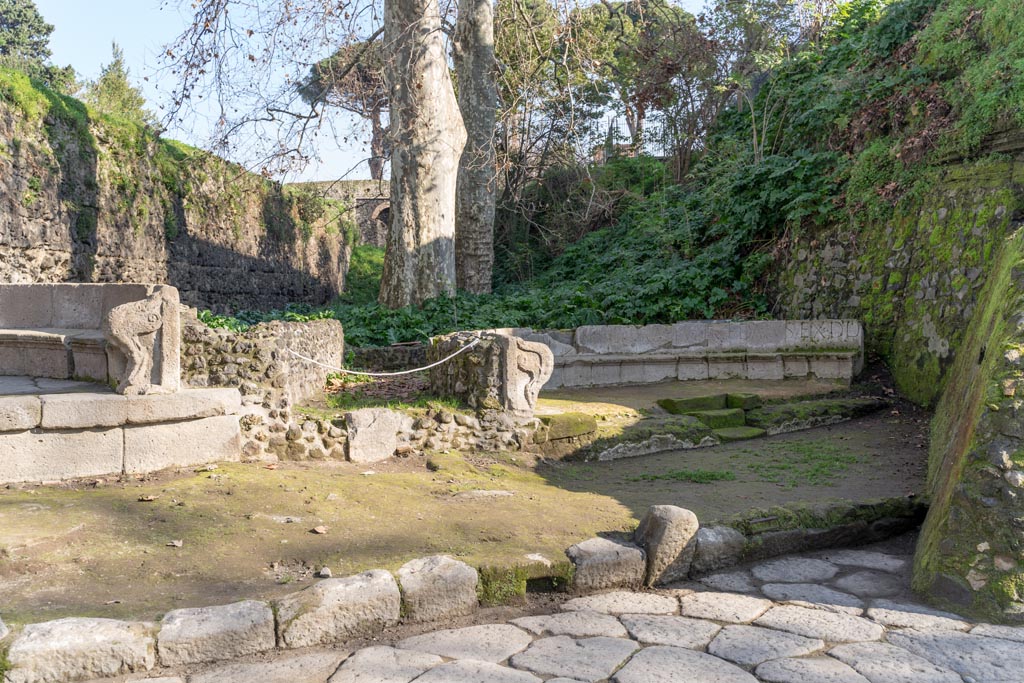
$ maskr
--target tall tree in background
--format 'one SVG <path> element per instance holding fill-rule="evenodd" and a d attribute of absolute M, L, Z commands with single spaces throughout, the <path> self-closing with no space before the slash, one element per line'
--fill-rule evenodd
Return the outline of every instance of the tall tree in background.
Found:
<path fill-rule="evenodd" d="M 496 188 L 495 163 L 495 137 L 498 107 L 494 30 L 494 16 L 492 0 L 459 0 L 453 53 L 456 76 L 459 84 L 458 101 L 467 134 L 467 142 L 459 163 L 456 200 L 456 271 L 458 288 L 473 293 L 491 292 L 494 255 L 494 231 Z"/>
<path fill-rule="evenodd" d="M 0 67 L 13 68 L 21 71 L 55 89 L 67 93 L 74 90 L 75 73 L 71 65 L 61 68 L 48 64 L 52 53 L 48 46 L 54 26 L 46 22 L 32 0 L 0 0 Z"/>
<path fill-rule="evenodd" d="M 390 144 L 384 122 L 388 107 L 388 93 L 384 78 L 385 58 L 382 48 L 382 41 L 375 39 L 344 46 L 329 57 L 314 64 L 306 81 L 300 86 L 300 91 L 307 104 L 321 100 L 329 106 L 334 106 L 353 113 L 369 121 L 371 126 L 370 157 L 367 161 L 372 180 L 382 180 L 386 161 L 390 155 Z"/>
<path fill-rule="evenodd" d="M 385 71 L 390 103 L 390 136 L 392 140 L 390 226 L 388 233 L 379 301 L 384 307 L 397 308 L 455 292 L 455 196 L 458 165 L 466 140 L 466 132 L 450 78 L 438 0 L 386 0 L 384 12 L 384 44 L 388 56 Z"/>
<path fill-rule="evenodd" d="M 103 66 L 99 78 L 86 84 L 83 94 L 83 100 L 95 110 L 105 114 L 121 117 L 145 125 L 156 125 L 156 119 L 145 107 L 145 99 L 140 90 L 130 82 L 129 72 L 124 62 L 123 51 L 115 41 L 112 45 L 112 62 Z"/>

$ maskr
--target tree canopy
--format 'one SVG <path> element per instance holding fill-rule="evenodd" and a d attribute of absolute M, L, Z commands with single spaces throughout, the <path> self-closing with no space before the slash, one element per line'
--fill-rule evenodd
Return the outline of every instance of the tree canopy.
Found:
<path fill-rule="evenodd" d="M 0 66 L 17 69 L 59 91 L 68 92 L 74 90 L 75 72 L 71 66 L 57 67 L 49 63 L 52 53 L 49 47 L 49 39 L 54 29 L 53 25 L 47 23 L 32 0 L 0 0 Z"/>

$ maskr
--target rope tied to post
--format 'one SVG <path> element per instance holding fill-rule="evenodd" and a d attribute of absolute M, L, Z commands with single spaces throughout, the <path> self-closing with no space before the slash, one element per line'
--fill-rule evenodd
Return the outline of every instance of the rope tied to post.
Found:
<path fill-rule="evenodd" d="M 417 373 L 433 368 L 446 362 L 467 351 L 482 341 L 481 337 L 476 336 L 467 344 L 448 356 L 431 364 L 415 369 L 392 372 L 368 372 L 351 370 L 326 364 L 299 353 L 289 348 L 288 352 L 297 357 L 303 360 L 333 371 L 344 374 L 372 377 L 391 377 Z"/>

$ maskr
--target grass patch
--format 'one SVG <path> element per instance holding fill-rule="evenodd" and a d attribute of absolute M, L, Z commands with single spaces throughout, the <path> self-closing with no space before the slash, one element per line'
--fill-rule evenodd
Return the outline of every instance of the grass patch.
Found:
<path fill-rule="evenodd" d="M 362 305 L 375 303 L 379 294 L 381 275 L 383 270 L 384 254 L 384 249 L 371 245 L 358 245 L 353 248 L 348 272 L 346 278 L 344 294 L 337 300 L 341 303 L 352 305 Z"/>
<path fill-rule="evenodd" d="M 836 484 L 836 478 L 851 466 L 861 461 L 861 457 L 837 445 L 824 441 L 785 443 L 781 444 L 769 443 L 757 451 L 749 450 L 742 451 L 756 458 L 755 462 L 745 464 L 746 469 L 763 481 L 779 484 L 793 488 L 803 485 L 831 486 Z"/>
<path fill-rule="evenodd" d="M 736 479 L 736 475 L 732 471 L 712 470 L 679 470 L 658 474 L 645 474 L 635 477 L 629 478 L 629 481 L 656 481 L 661 480 L 680 481 L 703 484 L 718 481 L 732 481 Z"/>
<path fill-rule="evenodd" d="M 369 407 L 382 407 L 395 410 L 422 409 L 447 410 L 454 413 L 465 408 L 457 399 L 449 397 L 439 397 L 425 393 L 400 399 L 387 399 L 365 395 L 358 391 L 327 395 L 326 402 L 329 408 L 337 410 L 351 410 Z"/>

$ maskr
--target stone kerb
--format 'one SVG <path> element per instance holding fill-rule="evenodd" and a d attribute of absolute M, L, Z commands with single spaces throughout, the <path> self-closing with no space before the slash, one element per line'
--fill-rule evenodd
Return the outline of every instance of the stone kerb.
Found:
<path fill-rule="evenodd" d="M 813 377 L 847 382 L 863 368 L 863 328 L 857 320 L 822 320 L 710 321 L 688 321 L 667 325 L 628 326 L 624 325 L 584 326 L 571 330 L 537 330 L 514 328 L 494 332 L 512 335 L 548 346 L 555 358 L 555 368 L 546 388 L 600 386 L 649 383 L 670 380 L 698 380 L 735 378 L 772 380 Z"/>

